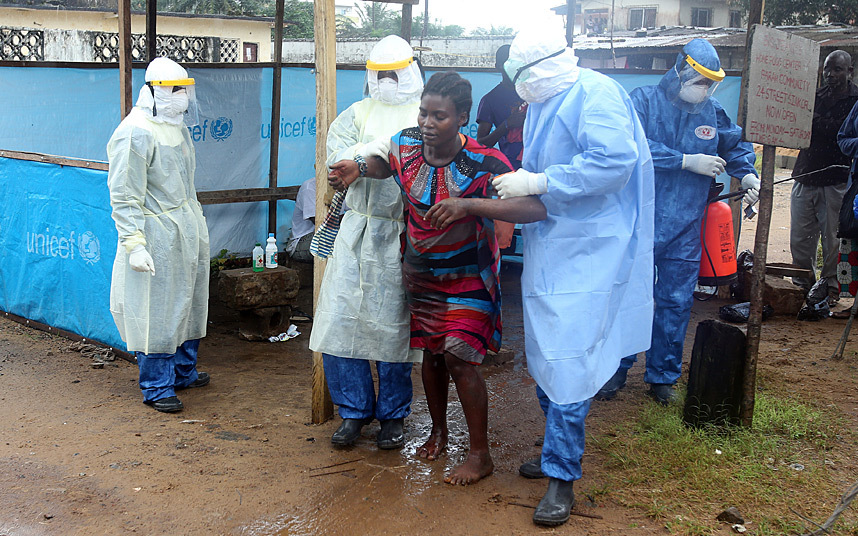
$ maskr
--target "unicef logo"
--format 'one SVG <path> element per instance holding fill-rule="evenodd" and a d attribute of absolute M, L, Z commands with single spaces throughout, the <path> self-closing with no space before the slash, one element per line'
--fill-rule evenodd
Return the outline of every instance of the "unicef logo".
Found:
<path fill-rule="evenodd" d="M 100 243 L 97 237 L 90 230 L 80 235 L 78 242 L 78 250 L 82 258 L 89 264 L 93 264 L 100 260 Z"/>
<path fill-rule="evenodd" d="M 210 124 L 210 132 L 212 137 L 217 140 L 220 141 L 227 139 L 231 134 L 233 130 L 233 124 L 232 120 L 226 117 L 219 117 Z"/>

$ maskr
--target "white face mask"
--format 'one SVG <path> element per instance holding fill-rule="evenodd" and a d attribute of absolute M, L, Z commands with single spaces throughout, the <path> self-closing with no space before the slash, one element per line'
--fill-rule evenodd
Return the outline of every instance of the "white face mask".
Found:
<path fill-rule="evenodd" d="M 386 103 L 391 104 L 395 102 L 395 98 L 398 90 L 398 82 L 390 78 L 382 78 L 378 80 L 379 100 Z"/>
<path fill-rule="evenodd" d="M 709 87 L 698 84 L 686 84 L 681 87 L 678 96 L 682 101 L 692 104 L 697 104 L 707 100 L 709 93 Z"/>
<path fill-rule="evenodd" d="M 187 93 L 184 89 L 173 93 L 172 87 L 166 86 L 156 86 L 154 94 L 155 102 L 156 118 L 159 117 L 165 122 L 173 124 L 181 124 L 183 120 L 183 114 L 188 109 L 189 103 L 189 98 Z"/>

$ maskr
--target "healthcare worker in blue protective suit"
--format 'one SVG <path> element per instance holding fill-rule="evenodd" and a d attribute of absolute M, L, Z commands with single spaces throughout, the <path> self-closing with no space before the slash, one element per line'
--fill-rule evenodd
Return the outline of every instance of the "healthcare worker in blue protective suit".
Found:
<path fill-rule="evenodd" d="M 645 382 L 651 385 L 647 394 L 664 405 L 674 397 L 674 386 L 681 374 L 683 346 L 699 270 L 701 254 L 701 224 L 711 184 L 716 176 L 726 171 L 730 176 L 742 177 L 742 187 L 748 189 L 744 200 L 751 205 L 757 201 L 760 182 L 754 169 L 755 155 L 751 144 L 742 140 L 742 129 L 731 121 L 719 103 L 711 95 L 725 75 L 714 47 L 704 39 L 693 39 L 677 57 L 676 65 L 665 74 L 658 85 L 636 88 L 630 94 L 648 139 L 655 170 L 655 189 L 656 195 L 654 252 L 656 272 L 654 295 L 656 306 L 651 346 L 646 355 Z M 636 355 L 626 356 L 615 374 L 597 394 L 596 399 L 609 400 L 625 385 L 628 369 L 635 363 Z"/>
<path fill-rule="evenodd" d="M 400 237 L 404 230 L 402 195 L 393 178 L 379 180 L 361 177 L 348 186 L 345 201 L 349 209 L 344 215 L 334 243 L 333 253 L 326 266 L 309 343 L 310 348 L 323 354 L 324 371 L 333 402 L 343 420 L 330 439 L 337 446 L 351 445 L 360 437 L 362 428 L 376 418 L 381 422 L 376 441 L 380 449 L 396 449 L 405 445 L 404 420 L 410 412 L 413 363 L 421 360 L 422 352 L 410 348 L 410 315 L 402 279 Z M 398 131 L 417 124 L 423 80 L 411 46 L 399 36 L 391 35 L 380 40 L 369 53 L 366 76 L 369 96 L 345 109 L 332 123 L 327 136 L 327 163 L 388 154 L 391 137 Z M 376 395 L 371 364 L 375 363 L 378 379 Z"/>
<path fill-rule="evenodd" d="M 110 309 L 120 334 L 130 352 L 135 352 L 139 368 L 139 382 L 145 403 L 162 412 L 177 412 L 184 406 L 176 395 L 176 390 L 207 385 L 210 379 L 208 373 L 196 371 L 199 342 L 206 333 L 209 279 L 209 238 L 205 219 L 194 187 L 195 153 L 187 125 L 195 124 L 198 118 L 194 93 L 194 81 L 180 65 L 167 58 L 157 58 L 148 65 L 136 105 L 111 136 L 107 148 L 109 167 L 107 180 L 113 217 L 118 232 L 119 242 L 112 273 Z"/>
<path fill-rule="evenodd" d="M 529 103 L 524 129 L 523 168 L 493 180 L 501 198 L 538 194 L 548 211 L 545 221 L 523 225 L 524 250 L 522 292 L 528 370 L 537 383 L 537 394 L 547 420 L 541 459 L 541 472 L 549 478 L 548 489 L 532 517 L 535 524 L 558 525 L 568 520 L 574 500 L 573 482 L 582 477 L 581 461 L 585 444 L 584 425 L 592 396 L 616 370 L 622 356 L 649 348 L 653 312 L 652 289 L 653 267 L 653 169 L 646 138 L 628 94 L 616 82 L 595 71 L 577 67 L 577 58 L 562 36 L 541 30 L 519 33 L 513 41 L 505 68 L 519 95 Z"/>

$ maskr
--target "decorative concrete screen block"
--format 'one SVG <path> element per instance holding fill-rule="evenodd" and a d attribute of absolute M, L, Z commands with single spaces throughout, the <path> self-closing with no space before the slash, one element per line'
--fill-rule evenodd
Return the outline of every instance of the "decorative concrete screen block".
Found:
<path fill-rule="evenodd" d="M 298 274 L 295 270 L 283 267 L 279 267 L 261 272 L 253 272 L 251 268 L 237 269 L 220 271 L 218 291 L 222 301 L 231 308 L 241 311 L 270 307 L 276 307 L 291 304 L 298 294 L 300 286 Z"/>

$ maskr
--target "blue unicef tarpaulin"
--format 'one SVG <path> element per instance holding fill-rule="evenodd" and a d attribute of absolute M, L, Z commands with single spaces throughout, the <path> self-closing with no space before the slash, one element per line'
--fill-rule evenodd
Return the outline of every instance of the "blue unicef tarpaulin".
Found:
<path fill-rule="evenodd" d="M 109 286 L 117 239 L 110 212 L 105 172 L 66 166 L 0 158 L 0 200 L 4 209 L 0 219 L 0 309 L 124 349 L 109 311 Z M 32 152 L 106 162 L 106 142 L 120 120 L 118 70 L 112 68 L 0 67 L 0 150 Z M 267 187 L 271 120 L 271 91 L 273 72 L 271 67 L 190 68 L 188 73 L 196 78 L 201 110 L 200 124 L 190 130 L 197 151 L 196 185 L 199 191 Z M 298 185 L 315 174 L 315 73 L 309 68 L 284 68 L 281 91 L 278 186 Z M 214 254 L 223 249 L 248 256 L 255 241 L 263 242 L 267 232 L 267 203 L 238 203 L 204 206 Z M 365 75 L 363 70 L 342 70 L 337 72 L 337 108 L 339 112 L 364 97 Z M 476 111 L 481 98 L 501 80 L 495 72 L 462 72 L 473 85 L 473 108 L 464 133 L 477 137 Z M 740 77 L 727 77 L 715 94 L 734 121 L 738 107 Z M 610 73 L 626 89 L 658 83 L 661 74 Z M 282 247 L 288 238 L 293 201 L 278 202 L 278 240 Z M 134 101 L 143 82 L 143 69 L 133 70 Z"/>
<path fill-rule="evenodd" d="M 117 234 L 110 215 L 109 195 L 104 171 L 5 158 L 0 158 L 0 203 L 4 208 L 0 217 L 0 242 L 3 261 L 0 265 L 0 309 L 126 350 L 109 311 L 109 293 L 112 267 L 117 245 Z"/>

